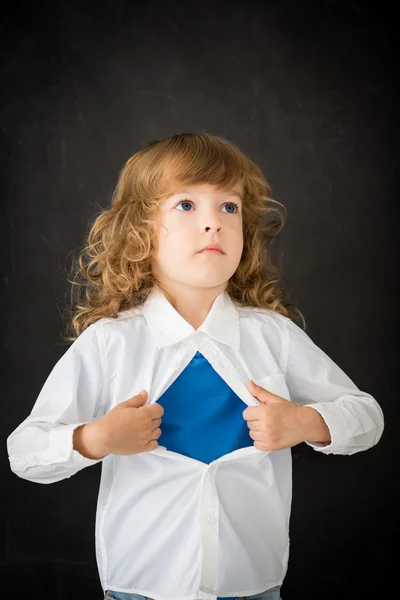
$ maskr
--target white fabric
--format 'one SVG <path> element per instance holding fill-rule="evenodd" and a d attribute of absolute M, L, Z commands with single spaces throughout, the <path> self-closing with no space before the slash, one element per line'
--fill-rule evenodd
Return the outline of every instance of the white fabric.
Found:
<path fill-rule="evenodd" d="M 7 444 L 11 469 L 19 477 L 33 482 L 48 484 L 70 477 L 80 470 L 101 461 L 87 459 L 72 448 L 73 429 L 102 416 L 113 407 L 137 394 L 144 387 L 148 392 L 148 403 L 156 402 L 185 368 L 197 351 L 201 352 L 217 372 L 243 401 L 243 407 L 260 404 L 247 389 L 249 378 L 266 389 L 296 403 L 311 406 L 323 416 L 330 430 L 332 441 L 329 445 L 308 444 L 320 453 L 349 455 L 366 450 L 379 442 L 384 426 L 383 411 L 371 395 L 359 390 L 346 374 L 291 320 L 274 311 L 237 305 L 224 291 L 217 297 L 206 319 L 197 331 L 184 320 L 157 288 L 143 305 L 119 314 L 117 319 L 104 318 L 87 328 L 67 350 L 47 378 L 30 414 L 8 437 Z M 208 464 L 158 446 L 154 451 L 125 456 L 109 455 L 103 459 L 96 517 L 96 555 L 102 588 L 140 594 L 159 600 L 214 600 L 218 597 L 253 595 L 283 583 L 287 568 L 289 553 L 289 522 L 292 492 L 291 450 L 261 451 L 252 446 L 234 451 Z"/>

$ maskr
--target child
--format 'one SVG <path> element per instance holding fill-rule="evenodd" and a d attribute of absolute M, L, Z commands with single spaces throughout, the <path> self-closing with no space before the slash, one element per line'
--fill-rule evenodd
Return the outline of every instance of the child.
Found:
<path fill-rule="evenodd" d="M 152 143 L 130 158 L 121 172 L 110 208 L 98 214 L 81 255 L 73 290 L 78 289 L 70 346 L 48 377 L 30 414 L 7 439 L 11 469 L 17 476 L 44 485 L 70 477 L 83 468 L 103 462 L 96 517 L 96 558 L 105 599 L 199 600 L 238 599 L 278 600 L 288 564 L 291 497 L 291 447 L 304 441 L 320 453 L 349 455 L 369 449 L 379 441 L 384 425 L 382 410 L 372 395 L 360 390 L 293 320 L 301 312 L 284 302 L 279 269 L 271 264 L 270 247 L 283 222 L 279 209 L 271 206 L 270 189 L 260 169 L 231 142 L 206 134 L 182 134 Z"/>

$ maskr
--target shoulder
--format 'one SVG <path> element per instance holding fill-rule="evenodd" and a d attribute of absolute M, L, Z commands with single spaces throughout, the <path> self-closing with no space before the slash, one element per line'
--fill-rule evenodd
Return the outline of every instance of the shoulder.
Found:
<path fill-rule="evenodd" d="M 141 305 L 124 311 L 119 312 L 115 318 L 109 317 L 103 317 L 88 327 L 88 330 L 93 328 L 92 336 L 94 334 L 103 339 L 121 335 L 131 334 L 134 331 L 139 331 L 146 325 Z"/>
<path fill-rule="evenodd" d="M 75 340 L 68 349 L 67 352 L 79 355 L 85 360 L 106 360 L 109 369 L 111 364 L 120 359 L 122 353 L 127 351 L 128 346 L 131 352 L 139 345 L 143 343 L 143 340 L 146 335 L 146 325 L 140 309 L 136 308 L 119 313 L 116 318 L 108 317 L 103 317 L 88 326 Z"/>
<path fill-rule="evenodd" d="M 243 306 L 235 303 L 241 319 L 249 319 L 256 323 L 263 323 L 274 324 L 279 327 L 288 334 L 291 333 L 306 333 L 301 325 L 297 324 L 295 320 L 285 315 L 278 311 L 270 309 L 251 306 Z"/>
<path fill-rule="evenodd" d="M 240 319 L 251 321 L 253 325 L 262 324 L 275 325 L 276 327 L 284 329 L 287 328 L 288 323 L 292 320 L 279 312 L 271 309 L 249 306 L 244 306 L 236 304 Z"/>
<path fill-rule="evenodd" d="M 302 327 L 291 318 L 286 316 L 280 312 L 270 309 L 249 306 L 245 307 L 241 306 L 237 306 L 242 330 L 252 336 L 256 333 L 260 335 L 265 339 L 271 342 L 274 340 L 283 346 L 283 351 L 287 350 L 291 339 L 309 340 L 308 334 L 304 331 Z"/>
<path fill-rule="evenodd" d="M 280 313 L 271 309 L 249 306 L 238 306 L 238 311 L 241 331 L 244 336 L 248 336 L 252 339 L 263 339 L 268 345 L 272 345 L 278 347 L 282 347 L 285 343 L 287 336 L 287 327 L 286 322 L 290 320 Z"/>

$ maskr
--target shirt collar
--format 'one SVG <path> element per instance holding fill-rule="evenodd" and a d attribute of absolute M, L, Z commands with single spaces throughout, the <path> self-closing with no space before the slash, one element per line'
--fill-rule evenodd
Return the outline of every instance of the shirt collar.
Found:
<path fill-rule="evenodd" d="M 188 338 L 197 336 L 199 332 L 204 332 L 215 340 L 221 342 L 239 350 L 240 343 L 239 315 L 238 310 L 230 296 L 225 290 L 217 296 L 205 320 L 196 331 L 175 309 L 158 287 L 154 287 L 141 307 L 151 334 L 154 338 L 159 348 L 169 346 Z"/>

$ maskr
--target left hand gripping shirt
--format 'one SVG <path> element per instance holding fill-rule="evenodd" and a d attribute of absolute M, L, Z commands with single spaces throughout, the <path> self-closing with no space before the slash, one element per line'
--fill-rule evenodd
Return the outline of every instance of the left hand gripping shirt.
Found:
<path fill-rule="evenodd" d="M 148 392 L 148 404 L 159 401 L 165 406 L 158 447 L 154 451 L 125 456 L 109 455 L 103 459 L 96 518 L 96 558 L 103 589 L 139 594 L 161 600 L 215 600 L 222 597 L 254 595 L 283 583 L 289 555 L 289 522 L 291 499 L 291 450 L 260 451 L 255 448 L 241 413 L 248 406 L 261 404 L 247 391 L 248 379 L 283 398 L 318 409 L 328 425 L 333 440 L 327 445 L 310 444 L 317 452 L 347 454 L 366 450 L 378 442 L 383 430 L 383 413 L 373 396 L 359 390 L 347 376 L 299 327 L 282 315 L 269 310 L 237 306 L 224 291 L 218 296 L 201 327 L 195 331 L 175 310 L 162 293 L 154 289 L 144 305 L 119 314 L 117 319 L 102 319 L 88 328 L 71 346 L 49 375 L 31 414 L 7 439 L 11 467 L 18 476 L 45 484 L 58 481 L 97 461 L 77 457 L 71 446 L 74 426 L 97 418 L 145 388 Z"/>

